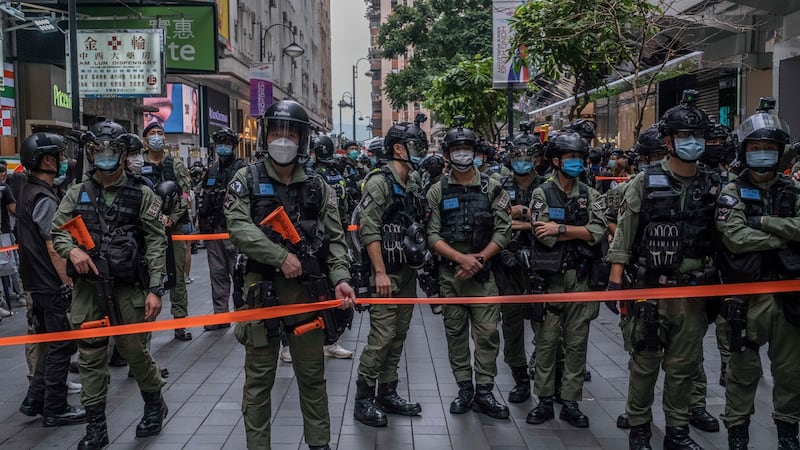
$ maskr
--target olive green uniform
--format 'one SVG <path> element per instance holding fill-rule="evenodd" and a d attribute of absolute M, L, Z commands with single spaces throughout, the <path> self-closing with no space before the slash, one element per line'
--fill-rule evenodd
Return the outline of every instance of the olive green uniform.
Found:
<path fill-rule="evenodd" d="M 249 449 L 270 449 L 271 417 L 271 391 L 275 379 L 281 337 L 268 338 L 263 322 L 238 322 L 235 332 L 236 337 L 245 347 L 245 378 L 242 408 Z M 250 259 L 276 268 L 273 281 L 275 292 L 281 305 L 310 303 L 308 292 L 298 279 L 286 279 L 278 269 L 288 256 L 288 249 L 268 239 L 251 218 L 251 204 L 253 199 L 246 180 L 247 166 L 237 172 L 230 184 L 224 207 L 231 239 L 235 246 Z M 324 445 L 330 441 L 330 422 L 324 370 L 323 332 L 317 329 L 298 336 L 287 333 L 299 390 L 300 406 L 303 416 L 304 434 L 307 445 Z M 330 240 L 328 259 L 328 279 L 334 284 L 350 278 L 346 256 L 347 251 L 338 210 L 338 200 L 334 191 L 321 179 L 323 206 L 319 216 Z M 283 324 L 289 327 L 313 319 L 315 313 L 284 317 Z M 301 166 L 296 164 L 290 185 L 308 182 L 309 178 Z M 249 287 L 263 279 L 263 273 L 247 272 L 244 286 Z M 279 179 L 269 160 L 255 162 L 264 165 L 268 176 L 277 184 Z"/>
<path fill-rule="evenodd" d="M 161 199 L 155 196 L 152 190 L 142 183 L 142 201 L 139 213 L 140 220 L 139 225 L 143 231 L 145 259 L 150 279 L 150 286 L 126 283 L 114 283 L 117 306 L 123 324 L 128 324 L 144 322 L 146 289 L 161 287 L 165 269 L 166 239 L 163 226 L 160 221 Z M 83 387 L 81 391 L 81 403 L 86 407 L 105 403 L 107 394 L 109 377 L 108 366 L 108 337 L 81 340 L 78 344 L 81 381 Z M 149 393 L 160 391 L 165 383 L 155 362 L 146 347 L 144 333 L 115 336 L 116 348 L 125 359 L 142 392 Z M 78 330 L 83 322 L 99 320 L 109 315 L 105 302 L 92 282 L 82 278 L 75 279 L 70 315 L 73 328 Z M 61 202 L 54 218 L 52 234 L 54 250 L 62 257 L 68 259 L 70 251 L 78 246 L 68 232 L 59 228 L 72 218 L 82 184 L 71 187 Z M 109 205 L 113 203 L 120 189 L 129 180 L 123 172 L 116 182 L 101 191 L 102 201 Z"/>
<path fill-rule="evenodd" d="M 731 353 L 727 371 L 725 411 L 721 418 L 727 428 L 749 422 L 754 410 L 754 401 L 762 370 L 760 355 L 756 347 L 769 343 L 768 353 L 771 364 L 771 372 L 774 379 L 773 392 L 773 419 L 793 424 L 800 421 L 800 354 L 797 350 L 800 345 L 800 328 L 788 322 L 784 313 L 784 301 L 798 301 L 794 292 L 789 295 L 764 294 L 747 297 L 746 339 L 754 346 L 746 345 L 744 351 Z M 760 229 L 750 228 L 745 217 L 745 207 L 736 184 L 730 182 L 723 190 L 723 196 L 731 196 L 737 203 L 730 208 L 719 206 L 716 225 L 726 248 L 735 254 L 741 254 L 782 249 L 791 243 L 800 242 L 800 196 L 795 188 L 794 217 L 765 216 Z M 764 183 L 753 183 L 761 192 L 762 205 L 768 207 L 769 189 L 778 179 L 774 178 Z M 764 255 L 765 260 L 771 256 Z"/>
<path fill-rule="evenodd" d="M 537 353 L 534 380 L 534 392 L 542 398 L 555 395 L 557 354 L 563 342 L 564 367 L 562 377 L 561 398 L 568 401 L 580 401 L 582 397 L 582 389 L 585 373 L 590 321 L 599 316 L 599 302 L 576 302 L 568 303 L 547 304 L 544 320 L 537 332 Z M 591 233 L 591 241 L 586 242 L 592 246 L 598 245 L 606 236 L 605 201 L 596 190 L 588 187 L 588 203 L 578 202 L 578 208 L 588 209 L 588 223 L 584 226 Z M 588 269 L 579 276 L 577 268 L 570 268 L 561 274 L 548 276 L 548 293 L 583 292 L 588 291 Z M 531 203 L 531 222 L 550 222 L 550 209 L 545 192 L 541 186 L 534 191 Z M 557 176 L 551 181 L 566 205 L 568 199 L 580 197 L 580 183 L 576 181 L 569 193 L 565 191 Z M 537 238 L 544 245 L 551 248 L 559 242 L 558 235 Z M 535 270 L 537 262 L 534 257 L 533 265 Z"/>
<path fill-rule="evenodd" d="M 704 299 L 686 298 L 658 301 L 659 336 L 666 349 L 662 351 L 635 350 L 631 353 L 629 391 L 626 407 L 631 427 L 652 422 L 652 407 L 659 368 L 663 364 L 665 375 L 663 403 L 667 426 L 687 426 L 690 416 L 689 411 L 693 381 L 702 360 L 702 339 L 707 328 Z M 629 264 L 635 262 L 630 260 L 640 222 L 640 215 L 647 172 L 642 172 L 629 181 L 619 210 L 618 227 L 608 253 L 608 258 L 611 263 Z M 661 161 L 661 166 L 672 185 L 672 189 L 678 192 L 683 206 L 689 194 L 685 186 L 690 185 L 693 178 L 685 178 L 670 172 L 669 157 Z M 632 344 L 642 340 L 645 333 L 645 323 L 632 316 L 624 331 L 626 341 Z M 702 259 L 684 257 L 676 273 L 687 274 L 705 267 Z"/>
<path fill-rule="evenodd" d="M 361 354 L 357 373 L 371 385 L 389 383 L 398 380 L 397 369 L 415 305 L 397 305 L 372 305 L 369 310 L 370 318 L 370 330 L 366 345 Z M 381 229 L 384 213 L 393 200 L 392 187 L 383 175 L 376 173 L 368 176 L 364 188 L 362 200 L 360 204 L 362 208 L 359 231 L 362 245 L 366 246 L 381 239 Z M 399 272 L 387 273 L 391 283 L 392 297 L 416 297 L 416 271 L 404 263 Z M 392 164 L 386 164 L 396 183 L 408 192 L 415 188 L 410 177 L 408 186 L 403 186 L 401 180 Z M 375 273 L 373 268 L 370 282 L 375 293 Z"/>
<path fill-rule="evenodd" d="M 474 344 L 475 384 L 493 384 L 497 369 L 496 360 L 499 350 L 499 334 L 497 326 L 500 309 L 497 304 L 474 304 L 472 305 L 444 305 L 443 316 L 448 346 L 448 353 L 452 371 L 457 382 L 472 381 L 473 377 L 469 345 L 470 326 Z M 439 272 L 440 290 L 442 297 L 478 297 L 498 295 L 497 287 L 493 276 L 489 270 L 489 279 L 482 283 L 473 278 L 465 279 L 457 279 L 455 275 L 457 268 L 452 266 L 449 261 L 441 261 Z M 499 190 L 493 198 L 489 198 L 494 222 L 491 240 L 502 249 L 508 244 L 511 230 L 510 201 L 508 193 L 502 190 L 495 179 L 488 178 L 488 195 Z M 441 183 L 435 183 L 430 187 L 427 197 L 431 212 L 427 226 L 428 244 L 430 248 L 443 238 L 441 234 L 442 196 Z M 454 249 L 463 253 L 473 253 L 483 249 L 473 249 L 470 242 L 446 242 Z M 481 175 L 473 169 L 473 178 L 466 186 L 481 186 Z M 451 185 L 456 183 L 451 173 L 447 179 Z"/>

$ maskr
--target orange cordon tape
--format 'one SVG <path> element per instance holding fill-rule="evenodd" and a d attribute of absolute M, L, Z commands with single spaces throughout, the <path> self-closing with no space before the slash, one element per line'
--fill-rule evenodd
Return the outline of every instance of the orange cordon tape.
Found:
<path fill-rule="evenodd" d="M 0 252 L 5 252 L 17 250 L 19 247 L 19 246 L 15 244 L 10 246 L 0 247 Z"/>
<path fill-rule="evenodd" d="M 665 288 L 631 289 L 627 290 L 508 296 L 482 297 L 424 298 L 369 298 L 359 299 L 358 304 L 474 304 L 497 303 L 548 303 L 635 300 L 647 298 L 665 299 L 711 297 L 724 297 L 738 295 L 751 295 L 800 291 L 800 280 L 783 281 Z M 307 304 L 287 305 L 161 321 L 59 332 L 0 338 L 0 346 L 5 346 L 66 340 L 82 339 L 186 328 L 245 321 L 254 321 L 312 312 L 339 306 L 340 300 L 327 301 Z"/>
<path fill-rule="evenodd" d="M 207 240 L 220 240 L 229 239 L 229 233 L 215 233 L 213 234 L 200 234 L 178 235 L 173 235 L 172 238 L 173 241 L 184 241 Z"/>
<path fill-rule="evenodd" d="M 602 176 L 598 176 L 594 178 L 596 179 L 594 180 L 603 181 L 626 181 L 632 179 L 629 177 L 620 177 Z"/>

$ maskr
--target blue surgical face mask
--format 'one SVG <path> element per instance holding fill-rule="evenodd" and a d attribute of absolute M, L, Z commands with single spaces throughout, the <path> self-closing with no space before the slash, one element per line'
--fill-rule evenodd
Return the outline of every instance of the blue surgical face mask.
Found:
<path fill-rule="evenodd" d="M 120 155 L 117 154 L 109 155 L 104 154 L 94 155 L 94 166 L 99 169 L 103 171 L 113 171 L 117 169 L 119 165 L 120 159 Z"/>
<path fill-rule="evenodd" d="M 410 156 L 409 159 L 411 162 L 413 167 L 417 168 L 422 160 L 423 159 L 419 156 Z"/>
<path fill-rule="evenodd" d="M 517 161 L 511 161 L 512 171 L 517 175 L 526 175 L 531 173 L 533 169 L 533 161 L 528 161 L 521 160 Z"/>
<path fill-rule="evenodd" d="M 216 147 L 216 151 L 217 155 L 222 156 L 231 156 L 233 152 L 232 146 L 230 145 L 217 145 Z"/>
<path fill-rule="evenodd" d="M 55 186 L 60 186 L 62 185 L 66 178 L 66 177 L 64 174 L 63 176 L 59 176 L 54 179 L 53 184 Z"/>
<path fill-rule="evenodd" d="M 349 150 L 348 157 L 352 160 L 357 161 L 359 155 L 359 151 L 357 150 L 351 150 L 350 152 Z"/>
<path fill-rule="evenodd" d="M 562 161 L 562 170 L 565 175 L 569 178 L 575 178 L 579 176 L 584 170 L 583 160 L 579 158 L 570 158 Z"/>
<path fill-rule="evenodd" d="M 59 167 L 57 175 L 59 177 L 64 177 L 66 174 L 68 167 L 68 162 L 67 160 L 64 160 L 60 161 Z"/>
<path fill-rule="evenodd" d="M 609 160 L 607 163 L 607 168 L 609 169 L 613 169 L 615 165 L 616 161 L 617 160 Z"/>
<path fill-rule="evenodd" d="M 483 165 L 483 159 L 480 157 L 477 156 L 473 158 L 473 163 L 474 167 L 479 168 Z"/>
<path fill-rule="evenodd" d="M 765 169 L 774 170 L 778 164 L 779 156 L 779 150 L 756 150 L 746 152 L 746 164 L 748 168 L 754 169 L 757 171 Z"/>
<path fill-rule="evenodd" d="M 370 156 L 372 157 L 369 157 L 370 162 L 373 167 L 376 166 L 377 166 L 378 160 L 378 158 L 374 156 Z"/>
<path fill-rule="evenodd" d="M 163 136 L 159 135 L 153 135 L 148 138 L 148 149 L 159 152 L 164 150 L 165 145 L 165 141 Z"/>
<path fill-rule="evenodd" d="M 693 136 L 685 138 L 674 138 L 674 144 L 676 155 L 682 160 L 690 162 L 696 161 L 703 155 L 705 148 L 705 138 L 697 138 Z"/>

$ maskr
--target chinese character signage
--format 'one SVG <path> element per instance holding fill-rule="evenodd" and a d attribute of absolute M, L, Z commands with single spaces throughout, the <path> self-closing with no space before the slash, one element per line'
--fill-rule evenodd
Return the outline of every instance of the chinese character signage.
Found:
<path fill-rule="evenodd" d="M 217 71 L 217 23 L 214 3 L 194 5 L 146 6 L 131 5 L 117 6 L 79 6 L 78 13 L 96 17 L 120 17 L 114 20 L 92 21 L 79 21 L 79 28 L 128 29 L 164 29 L 166 69 L 168 73 L 212 73 Z"/>
<path fill-rule="evenodd" d="M 494 0 L 492 8 L 493 16 L 493 87 L 497 89 L 524 88 L 530 80 L 530 71 L 525 63 L 526 49 L 522 47 L 510 51 L 510 43 L 512 35 L 509 25 L 509 18 L 513 15 L 516 8 L 525 3 L 524 0 Z"/>
<path fill-rule="evenodd" d="M 273 100 L 272 93 L 272 66 L 269 64 L 256 64 L 251 67 L 250 86 L 250 116 L 263 116 L 266 110 Z"/>
<path fill-rule="evenodd" d="M 163 40 L 163 30 L 77 30 L 78 48 L 78 73 L 80 94 L 82 98 L 121 97 L 146 97 L 163 95 L 164 81 Z"/>
<path fill-rule="evenodd" d="M 167 83 L 166 97 L 145 98 L 143 101 L 144 105 L 155 107 L 158 111 L 144 112 L 144 126 L 154 123 L 160 124 L 166 133 L 181 133 L 198 135 L 199 122 L 198 90 L 190 86 L 177 83 Z"/>

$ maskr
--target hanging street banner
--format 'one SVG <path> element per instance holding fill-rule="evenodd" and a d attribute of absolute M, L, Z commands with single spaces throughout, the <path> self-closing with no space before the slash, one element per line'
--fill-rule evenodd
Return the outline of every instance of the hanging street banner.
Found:
<path fill-rule="evenodd" d="M 163 6 L 139 6 L 126 1 L 124 5 L 94 6 L 79 5 L 77 13 L 103 20 L 78 20 L 78 27 L 88 29 L 163 29 L 165 51 L 166 67 L 167 73 L 216 73 L 218 68 L 217 53 L 217 20 L 215 4 L 211 2 L 204 4 L 171 4 Z"/>
<path fill-rule="evenodd" d="M 78 72 L 80 94 L 80 98 L 130 98 L 163 96 L 165 84 L 163 32 L 160 28 L 153 30 L 77 30 L 78 48 Z M 70 44 L 67 38 L 67 50 Z M 72 76 L 68 73 L 67 80 Z"/>
<path fill-rule="evenodd" d="M 515 48 L 511 53 L 510 43 L 513 35 L 509 25 L 509 20 L 513 15 L 517 7 L 524 4 L 526 0 L 494 0 L 492 5 L 493 55 L 493 89 L 525 89 L 530 79 L 530 71 L 524 62 L 528 50 L 524 47 Z"/>
<path fill-rule="evenodd" d="M 263 116 L 273 100 L 272 81 L 272 64 L 256 64 L 251 66 L 250 85 L 250 116 Z"/>

